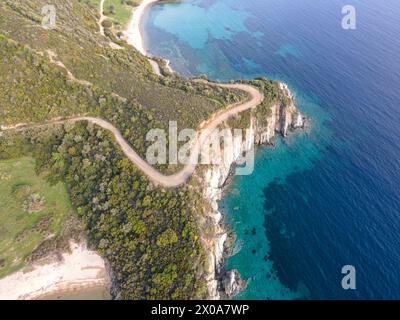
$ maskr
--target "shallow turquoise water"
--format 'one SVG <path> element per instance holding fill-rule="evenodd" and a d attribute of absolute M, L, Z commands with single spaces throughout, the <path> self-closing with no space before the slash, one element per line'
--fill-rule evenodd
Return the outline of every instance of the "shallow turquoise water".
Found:
<path fill-rule="evenodd" d="M 264 222 L 267 215 L 273 215 L 273 210 L 265 210 L 265 186 L 275 182 L 280 183 L 293 173 L 312 169 L 316 160 L 322 157 L 321 153 L 329 142 L 331 132 L 324 126 L 324 122 L 328 119 L 317 103 L 313 102 L 311 97 L 297 95 L 297 100 L 303 107 L 302 111 L 308 114 L 312 120 L 312 127 L 307 131 L 291 135 L 285 140 L 279 137 L 276 144 L 273 148 L 267 147 L 260 147 L 257 151 L 254 174 L 247 176 L 238 176 L 228 188 L 227 194 L 220 203 L 220 208 L 227 216 L 227 222 L 233 229 L 237 237 L 234 250 L 234 254 L 226 263 L 226 269 L 239 268 L 242 276 L 249 281 L 247 289 L 236 298 L 251 299 L 292 299 L 305 298 L 309 296 L 308 288 L 300 281 L 290 289 L 281 282 L 274 267 L 274 262 L 270 256 L 271 248 Z M 289 239 L 294 236 L 286 227 L 283 221 L 279 227 L 280 236 Z M 304 201 L 309 201 L 308 197 L 304 194 Z"/>

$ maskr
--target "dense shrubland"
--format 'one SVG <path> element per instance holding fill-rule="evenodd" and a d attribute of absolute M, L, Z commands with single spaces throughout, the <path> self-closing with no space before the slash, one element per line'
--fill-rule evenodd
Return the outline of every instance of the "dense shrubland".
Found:
<path fill-rule="evenodd" d="M 160 299 L 204 297 L 204 282 L 201 278 L 201 272 L 204 261 L 204 257 L 194 217 L 202 214 L 203 206 L 201 196 L 194 192 L 187 186 L 175 189 L 166 190 L 154 187 L 128 159 L 124 158 L 108 133 L 90 124 L 80 123 L 74 125 L 56 126 L 28 131 L 23 134 L 8 133 L 0 138 L 0 158 L 14 158 L 30 153 L 35 157 L 38 171 L 52 182 L 65 181 L 75 210 L 85 223 L 89 242 L 94 247 L 110 262 L 116 282 L 116 297 L 124 299 Z"/>
<path fill-rule="evenodd" d="M 212 113 L 229 103 L 240 100 L 241 96 L 232 91 L 203 84 L 191 83 L 178 77 L 173 77 L 166 79 L 161 78 L 152 73 L 150 65 L 146 59 L 132 47 L 126 44 L 122 50 L 115 50 L 109 47 L 108 40 L 100 35 L 97 23 L 97 6 L 92 10 L 85 2 L 57 0 L 53 1 L 57 10 L 56 29 L 52 30 L 43 29 L 40 24 L 41 12 L 42 7 L 48 4 L 46 0 L 5 0 L 0 3 L 0 8 L 2 15 L 0 22 L 0 33 L 7 38 L 18 42 L 38 52 L 44 53 L 50 50 L 55 53 L 57 59 L 63 63 L 77 79 L 81 79 L 89 82 L 104 92 L 113 92 L 129 100 L 133 99 L 144 108 L 151 111 L 154 117 L 165 124 L 171 120 L 195 128 Z"/>

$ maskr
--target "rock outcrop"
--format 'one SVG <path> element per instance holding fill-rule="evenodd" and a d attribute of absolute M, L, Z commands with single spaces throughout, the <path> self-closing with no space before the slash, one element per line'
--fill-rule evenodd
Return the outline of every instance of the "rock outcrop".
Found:
<path fill-rule="evenodd" d="M 240 274 L 237 269 L 232 269 L 234 270 L 227 271 L 222 279 L 223 289 L 226 296 L 226 297 L 231 298 L 233 297 L 242 291 L 246 286 L 246 282 L 242 279 L 241 278 Z"/>
<path fill-rule="evenodd" d="M 263 125 L 257 120 L 255 116 L 251 116 L 250 123 L 250 138 L 245 141 L 234 141 L 229 152 L 224 151 L 224 155 L 228 155 L 228 159 L 220 164 L 208 167 L 203 176 L 203 196 L 210 205 L 210 209 L 207 216 L 208 221 L 207 223 L 208 227 L 213 229 L 214 240 L 208 243 L 207 247 L 208 261 L 207 275 L 208 287 L 208 297 L 211 299 L 219 299 L 221 295 L 220 291 L 221 287 L 230 293 L 228 296 L 232 296 L 237 293 L 237 288 L 239 288 L 237 270 L 231 272 L 228 275 L 233 282 L 226 288 L 226 281 L 222 284 L 216 279 L 221 279 L 221 268 L 223 261 L 225 249 L 225 243 L 228 237 L 227 231 L 222 223 L 222 215 L 219 210 L 218 201 L 222 198 L 223 190 L 227 180 L 232 173 L 232 167 L 241 160 L 243 154 L 253 149 L 258 145 L 273 145 L 275 142 L 276 134 L 280 134 L 285 138 L 291 130 L 302 129 L 305 125 L 305 118 L 298 110 L 295 106 L 293 97 L 288 88 L 285 84 L 280 83 L 281 90 L 285 91 L 288 98 L 289 104 L 277 104 L 272 106 L 270 114 L 262 121 Z M 228 279 L 227 277 L 223 277 L 223 279 Z"/>
<path fill-rule="evenodd" d="M 288 97 L 290 102 L 288 105 L 282 104 L 276 104 L 271 107 L 270 115 L 263 121 L 264 125 L 254 118 L 255 136 L 255 145 L 273 145 L 277 133 L 279 133 L 286 138 L 291 130 L 304 129 L 306 118 L 300 113 L 294 104 L 294 98 L 286 84 L 280 82 L 280 88 L 285 92 Z"/>

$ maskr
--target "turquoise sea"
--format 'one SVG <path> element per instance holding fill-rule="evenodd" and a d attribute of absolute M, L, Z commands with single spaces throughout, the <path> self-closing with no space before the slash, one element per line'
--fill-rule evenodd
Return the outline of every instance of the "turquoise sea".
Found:
<path fill-rule="evenodd" d="M 234 255 L 226 261 L 226 269 L 236 268 L 248 282 L 247 288 L 237 298 L 250 299 L 400 299 L 400 37 L 400 2 L 396 0 L 377 1 L 373 0 L 184 0 L 179 2 L 157 4 L 148 11 L 142 25 L 146 37 L 145 45 L 151 53 L 171 60 L 172 67 L 184 76 L 206 74 L 213 79 L 228 80 L 264 76 L 285 81 L 294 93 L 298 107 L 309 117 L 311 127 L 308 131 L 291 135 L 287 140 L 278 139 L 275 148 L 258 148 L 255 172 L 250 176 L 236 177 L 220 205 L 236 235 Z M 343 265 L 352 265 L 356 268 L 357 290 L 344 290 L 341 285 Z M 344 30 L 341 25 L 343 7 L 349 3 L 356 9 L 356 30 Z"/>

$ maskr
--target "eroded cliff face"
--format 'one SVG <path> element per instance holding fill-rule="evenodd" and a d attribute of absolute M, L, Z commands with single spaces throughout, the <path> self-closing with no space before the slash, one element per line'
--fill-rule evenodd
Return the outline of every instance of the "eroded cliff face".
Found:
<path fill-rule="evenodd" d="M 288 88 L 285 84 L 280 83 L 281 90 L 285 91 L 289 98 L 289 104 L 277 104 L 272 106 L 270 114 L 266 118 L 258 121 L 255 116 L 251 116 L 250 121 L 250 137 L 245 141 L 238 140 L 234 142 L 229 151 L 224 150 L 224 154 L 229 157 L 220 164 L 209 166 L 205 172 L 203 178 L 203 195 L 210 207 L 207 217 L 207 226 L 212 229 L 212 233 L 214 240 L 207 241 L 206 249 L 208 257 L 207 274 L 206 278 L 208 283 L 208 297 L 211 299 L 220 299 L 222 294 L 226 298 L 233 294 L 230 292 L 225 292 L 223 283 L 226 283 L 222 274 L 222 266 L 226 249 L 226 242 L 228 238 L 227 230 L 224 228 L 222 215 L 219 210 L 218 201 L 223 197 L 223 190 L 230 175 L 234 173 L 234 168 L 235 164 L 241 161 L 243 154 L 253 149 L 258 145 L 273 145 L 277 134 L 280 134 L 285 137 L 293 130 L 305 128 L 305 118 L 298 110 L 295 106 L 293 97 Z M 231 287 L 241 287 L 240 283 L 231 283 Z M 240 276 L 231 278 L 230 282 L 236 279 L 240 279 Z"/>
<path fill-rule="evenodd" d="M 255 130 L 255 145 L 274 145 L 276 134 L 280 134 L 286 138 L 291 130 L 303 129 L 305 125 L 305 117 L 299 112 L 294 103 L 294 98 L 286 84 L 280 82 L 280 88 L 285 92 L 289 99 L 290 103 L 286 105 L 284 104 L 276 104 L 271 107 L 271 113 L 262 122 L 267 124 L 262 124 L 257 119 L 253 118 Z"/>

